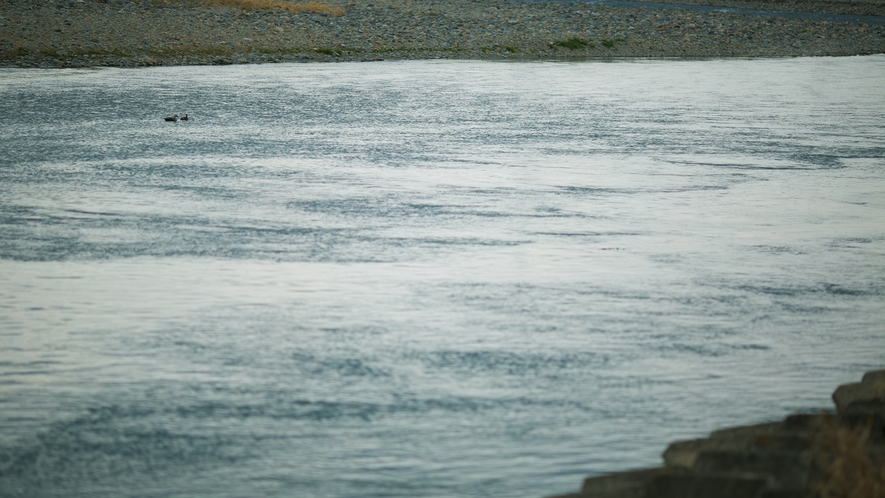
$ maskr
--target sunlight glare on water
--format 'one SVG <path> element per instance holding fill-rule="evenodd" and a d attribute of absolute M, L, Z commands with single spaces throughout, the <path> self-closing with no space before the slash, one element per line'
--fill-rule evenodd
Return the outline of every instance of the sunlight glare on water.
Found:
<path fill-rule="evenodd" d="M 667 443 L 731 425 L 774 420 L 793 412 L 828 409 L 833 388 L 885 363 L 885 99 L 885 56 L 810 59 L 529 63 L 442 61 L 84 70 L 0 70 L 0 354 L 0 496 L 22 496 L 537 497 L 576 490 L 584 476 L 657 464 Z M 163 116 L 188 112 L 189 122 L 166 123 Z"/>

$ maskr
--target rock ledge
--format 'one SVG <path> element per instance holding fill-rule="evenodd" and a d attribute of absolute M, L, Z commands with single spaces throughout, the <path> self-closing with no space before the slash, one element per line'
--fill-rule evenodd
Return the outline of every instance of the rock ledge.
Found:
<path fill-rule="evenodd" d="M 707 438 L 674 442 L 663 453 L 664 466 L 589 478 L 585 480 L 581 491 L 549 498 L 785 498 L 840 496 L 847 490 L 855 490 L 865 483 L 879 486 L 879 494 L 850 496 L 880 496 L 885 487 L 885 369 L 866 373 L 861 382 L 840 386 L 833 394 L 837 414 L 794 414 L 781 421 L 715 431 Z"/>

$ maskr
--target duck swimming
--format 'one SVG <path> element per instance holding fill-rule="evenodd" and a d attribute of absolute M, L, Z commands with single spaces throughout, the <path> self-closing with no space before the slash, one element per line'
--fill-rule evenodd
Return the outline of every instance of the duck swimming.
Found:
<path fill-rule="evenodd" d="M 187 113 L 182 117 L 181 116 L 180 120 L 188 120 L 189 118 L 188 119 L 188 115 Z"/>
<path fill-rule="evenodd" d="M 174 122 L 178 121 L 179 119 L 178 115 L 176 113 L 174 116 L 164 117 L 165 121 Z"/>

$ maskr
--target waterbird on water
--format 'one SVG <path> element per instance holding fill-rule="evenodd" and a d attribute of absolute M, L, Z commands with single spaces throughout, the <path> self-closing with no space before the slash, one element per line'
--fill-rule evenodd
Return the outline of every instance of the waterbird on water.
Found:
<path fill-rule="evenodd" d="M 180 120 L 188 120 L 189 118 L 188 119 L 188 115 L 187 113 L 182 117 L 181 116 Z"/>
<path fill-rule="evenodd" d="M 166 122 L 167 121 L 175 122 L 179 120 L 179 118 L 177 114 L 174 114 L 176 115 L 166 117 L 164 118 Z"/>

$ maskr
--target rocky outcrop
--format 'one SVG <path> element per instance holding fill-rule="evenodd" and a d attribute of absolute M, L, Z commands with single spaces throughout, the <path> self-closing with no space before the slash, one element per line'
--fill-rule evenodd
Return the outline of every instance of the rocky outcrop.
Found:
<path fill-rule="evenodd" d="M 882 415 L 885 411 L 885 370 L 868 372 L 860 383 L 855 383 L 839 386 L 832 396 L 840 415 Z"/>
<path fill-rule="evenodd" d="M 861 382 L 840 386 L 833 395 L 837 414 L 795 414 L 781 421 L 715 431 L 705 438 L 672 443 L 663 454 L 664 466 L 588 478 L 579 492 L 549 498 L 794 498 L 837 495 L 850 488 L 867 484 L 885 494 L 885 370 L 866 373 Z M 873 493 L 858 496 L 881 496 Z"/>

